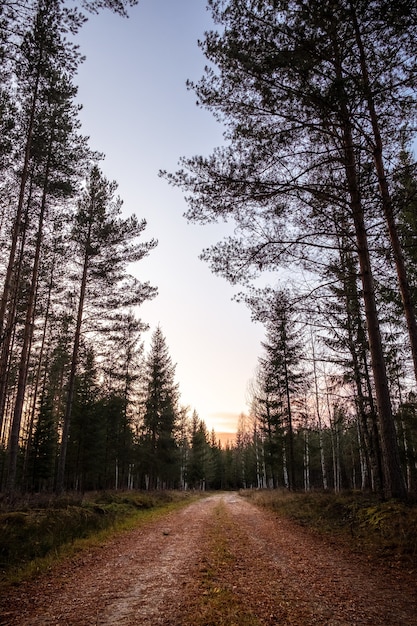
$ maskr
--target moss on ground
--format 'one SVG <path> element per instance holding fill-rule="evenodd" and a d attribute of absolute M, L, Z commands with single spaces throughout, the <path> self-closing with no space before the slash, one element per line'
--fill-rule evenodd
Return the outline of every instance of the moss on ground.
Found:
<path fill-rule="evenodd" d="M 270 509 L 320 533 L 337 540 L 352 549 L 366 553 L 370 557 L 383 559 L 389 564 L 393 564 L 410 569 L 417 569 L 417 505 L 413 503 L 405 503 L 394 500 L 382 501 L 371 494 L 353 493 L 340 494 L 326 493 L 292 493 L 280 490 L 247 490 L 240 493 L 255 504 Z"/>
<path fill-rule="evenodd" d="M 188 503 L 194 496 L 184 492 L 122 492 L 118 491 L 80 495 L 76 494 L 68 494 L 59 497 L 45 496 L 27 496 L 10 502 L 2 501 L 0 508 L 0 581 L 16 581 L 32 572 L 42 570 L 42 560 L 47 568 L 51 562 L 66 554 L 83 548 L 80 542 L 84 541 L 84 547 L 90 542 L 100 541 L 112 534 L 133 526 L 157 514 L 162 514 L 168 510 Z"/>

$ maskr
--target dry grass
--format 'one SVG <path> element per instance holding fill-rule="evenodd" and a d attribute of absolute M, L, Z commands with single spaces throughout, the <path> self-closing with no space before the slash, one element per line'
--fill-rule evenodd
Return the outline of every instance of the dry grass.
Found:
<path fill-rule="evenodd" d="M 207 529 L 207 544 L 204 555 L 200 563 L 193 592 L 189 594 L 188 604 L 183 610 L 182 616 L 176 618 L 176 623 L 180 626 L 258 626 L 262 624 L 253 613 L 242 605 L 241 599 L 234 591 L 230 581 L 230 573 L 235 566 L 236 556 L 229 541 L 232 536 L 236 542 L 237 528 L 231 521 L 227 513 L 224 503 L 220 502 L 216 508 L 212 522 Z"/>

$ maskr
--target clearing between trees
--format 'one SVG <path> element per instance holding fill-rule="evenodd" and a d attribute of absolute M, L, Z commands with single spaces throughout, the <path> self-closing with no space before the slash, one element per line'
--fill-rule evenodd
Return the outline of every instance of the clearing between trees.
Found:
<path fill-rule="evenodd" d="M 137 528 L 60 564 L 35 580 L 6 588 L 0 600 L 0 624 L 9 626 L 42 625 L 89 625 L 246 626 L 287 624 L 302 626 L 319 625 L 388 625 L 415 626 L 417 618 L 417 588 L 414 573 L 378 568 L 364 557 L 341 548 L 288 520 L 255 506 L 234 492 L 209 496 Z"/>

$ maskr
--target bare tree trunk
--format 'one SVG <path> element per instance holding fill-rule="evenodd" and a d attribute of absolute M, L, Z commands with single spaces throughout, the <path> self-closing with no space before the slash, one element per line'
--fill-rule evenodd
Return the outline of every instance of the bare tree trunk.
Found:
<path fill-rule="evenodd" d="M 71 363 L 68 385 L 68 391 L 62 433 L 62 437 L 58 465 L 56 488 L 57 493 L 61 493 L 64 488 L 64 482 L 69 431 L 73 402 L 75 387 L 75 382 L 80 341 L 82 320 L 86 289 L 89 263 L 89 254 L 91 227 L 91 220 L 90 222 L 85 249 L 82 278 L 81 283 L 76 326 Z"/>
<path fill-rule="evenodd" d="M 375 297 L 374 283 L 371 266 L 368 241 L 358 179 L 354 145 L 350 116 L 346 104 L 347 96 L 343 91 L 340 95 L 340 119 L 343 136 L 344 165 L 351 208 L 356 237 L 357 251 L 359 261 L 368 338 L 371 357 L 379 421 L 384 474 L 384 490 L 387 497 L 396 497 L 405 499 L 407 494 L 401 468 L 387 375 Z M 336 74 L 341 86 L 343 84 L 343 74 L 337 42 L 333 41 L 336 64 Z"/>
<path fill-rule="evenodd" d="M 339 451 L 338 449 L 336 428 L 335 409 L 334 405 L 332 405 L 330 401 L 330 396 L 329 389 L 327 386 L 326 395 L 327 407 L 328 411 L 330 427 L 330 431 L 332 454 L 333 483 L 333 488 L 335 492 L 338 492 L 339 478 L 339 472 L 340 462 L 338 456 Z"/>
<path fill-rule="evenodd" d="M 312 333 L 311 334 L 312 353 L 313 361 L 313 370 L 315 391 L 316 414 L 318 419 L 319 449 L 321 466 L 322 478 L 323 489 L 326 490 L 328 489 L 328 485 L 327 472 L 326 468 L 324 451 L 323 438 L 323 433 L 321 415 L 319 400 L 318 382 L 316 362 L 315 354 L 314 341 Z"/>
<path fill-rule="evenodd" d="M 284 368 L 285 376 L 286 398 L 287 407 L 288 423 L 289 451 L 289 465 L 288 480 L 290 489 L 295 489 L 295 469 L 294 446 L 294 437 L 291 404 L 287 365 L 287 360 L 285 350 L 285 344 L 284 347 Z M 286 341 L 284 338 L 284 345 Z"/>
<path fill-rule="evenodd" d="M 372 489 L 381 494 L 382 489 L 381 476 L 381 457 L 377 430 L 374 429 L 375 415 L 375 410 L 367 360 L 367 343 L 360 311 L 359 296 L 356 285 L 357 268 L 351 253 L 346 252 L 346 246 L 339 233 L 338 240 L 339 255 L 341 263 L 343 287 L 347 314 L 346 322 L 348 343 L 349 350 L 352 360 L 353 377 L 356 389 L 356 402 L 358 418 L 358 426 L 364 442 L 366 454 L 371 470 Z M 367 390 L 365 395 L 363 389 L 363 379 L 365 379 Z"/>
<path fill-rule="evenodd" d="M 20 359 L 17 391 L 14 410 L 9 442 L 9 454 L 7 488 L 8 491 L 13 491 L 15 487 L 18 452 L 19 450 L 19 438 L 29 364 L 30 349 L 32 342 L 34 326 L 34 315 L 42 244 L 44 219 L 46 207 L 47 191 L 47 185 L 49 178 L 50 156 L 51 158 L 51 143 L 49 146 L 49 155 L 45 170 L 43 191 L 41 203 L 35 252 L 32 271 L 31 283 L 26 310 L 26 315 L 23 336 L 23 342 Z"/>
<path fill-rule="evenodd" d="M 288 473 L 287 458 L 285 443 L 285 441 L 283 438 L 282 443 L 282 452 L 283 474 L 283 481 L 286 488 L 289 489 L 290 487 L 289 477 Z"/>
<path fill-rule="evenodd" d="M 258 489 L 262 488 L 263 486 L 261 479 L 261 467 L 260 462 L 259 443 L 259 439 L 257 425 L 257 418 L 255 415 L 254 420 L 253 437 L 255 454 L 256 472 L 256 484 Z"/>
<path fill-rule="evenodd" d="M 401 425 L 403 444 L 406 462 L 406 483 L 408 492 L 411 492 L 412 485 L 411 462 L 409 444 L 408 445 L 406 426 L 403 418 L 401 421 Z"/>
<path fill-rule="evenodd" d="M 37 400 L 43 362 L 49 317 L 49 313 L 51 302 L 51 298 L 53 282 L 54 268 L 55 264 L 53 264 L 48 287 L 48 293 L 42 335 L 41 343 L 36 371 L 31 411 L 30 416 L 25 454 L 23 470 L 23 478 L 27 477 L 28 465 L 32 442 L 33 428 L 35 420 Z"/>
<path fill-rule="evenodd" d="M 273 448 L 273 437 L 271 423 L 271 419 L 270 410 L 268 402 L 266 403 L 267 419 L 267 432 L 269 447 L 269 451 L 268 451 L 270 470 L 271 474 L 269 482 L 273 488 L 277 488 L 279 485 L 278 478 L 276 474 L 276 469 L 275 464 L 276 462 L 271 452 Z"/>
<path fill-rule="evenodd" d="M 356 430 L 357 436 L 359 457 L 361 476 L 361 489 L 363 492 L 366 488 L 368 483 L 368 465 L 366 461 L 366 455 L 364 451 L 363 438 L 361 434 L 361 430 L 359 421 L 359 417 L 356 420 Z"/>
<path fill-rule="evenodd" d="M 21 277 L 28 225 L 28 220 L 29 208 L 32 196 L 32 186 L 31 184 L 26 204 L 25 215 L 20 218 L 25 225 L 21 224 L 19 235 L 22 234 L 19 248 L 18 259 L 16 263 L 16 249 L 14 252 L 14 264 L 6 300 L 3 322 L 4 326 L 2 332 L 0 359 L 0 432 L 4 418 L 6 404 L 9 373 L 9 367 L 12 357 L 14 340 L 16 325 L 16 314 L 18 294 L 18 290 Z"/>
<path fill-rule="evenodd" d="M 43 59 L 43 50 L 40 51 L 35 80 L 33 88 L 33 94 L 28 119 L 28 127 L 24 154 L 24 158 L 20 180 L 19 196 L 15 219 L 12 234 L 8 265 L 5 278 L 3 293 L 0 302 L 0 336 L 2 342 L 4 339 L 3 331 L 6 311 L 11 289 L 12 283 L 15 259 L 18 241 L 21 231 L 26 185 L 28 179 L 29 173 L 30 154 L 32 142 L 39 88 L 39 84 Z"/>
<path fill-rule="evenodd" d="M 346 172 L 352 204 L 352 209 L 357 241 L 357 246 L 361 275 L 369 344 L 370 348 L 379 419 L 381 427 L 380 431 L 383 456 L 385 482 L 384 487 L 387 496 L 404 498 L 406 494 L 404 482 L 401 471 L 397 442 L 387 376 L 375 299 L 373 278 L 371 270 L 368 244 L 366 231 L 356 178 L 352 138 L 347 124 L 345 130 L 345 146 L 347 159 Z"/>
<path fill-rule="evenodd" d="M 417 382 L 417 323 L 415 307 L 412 296 L 403 253 L 394 216 L 393 207 L 383 160 L 383 146 L 379 123 L 371 88 L 365 52 L 356 13 L 351 1 L 351 11 L 356 40 L 359 52 L 363 87 L 365 92 L 374 138 L 373 154 L 375 167 L 377 175 L 383 210 L 391 244 L 405 316 L 411 348 L 415 377 Z"/>
<path fill-rule="evenodd" d="M 339 419 L 336 419 L 336 415 L 334 413 L 334 423 L 335 441 L 336 463 L 335 489 L 338 494 L 341 489 L 341 460 L 340 437 L 340 426 Z"/>
<path fill-rule="evenodd" d="M 309 437 L 309 432 L 306 427 L 304 430 L 304 489 L 306 492 L 310 491 L 310 460 Z"/>

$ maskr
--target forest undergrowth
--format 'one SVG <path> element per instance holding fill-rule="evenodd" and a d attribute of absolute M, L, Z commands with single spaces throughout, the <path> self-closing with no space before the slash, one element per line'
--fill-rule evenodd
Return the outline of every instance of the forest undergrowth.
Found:
<path fill-rule="evenodd" d="M 289 492 L 285 490 L 243 490 L 239 493 L 258 506 L 265 507 L 293 520 L 315 532 L 325 535 L 328 541 L 336 543 L 356 552 L 364 554 L 370 559 L 382 561 L 390 567 L 397 567 L 411 571 L 417 571 L 417 505 L 416 501 L 405 503 L 395 500 L 381 501 L 376 495 L 359 492 L 349 492 L 336 494 L 316 492 L 306 493 Z"/>

